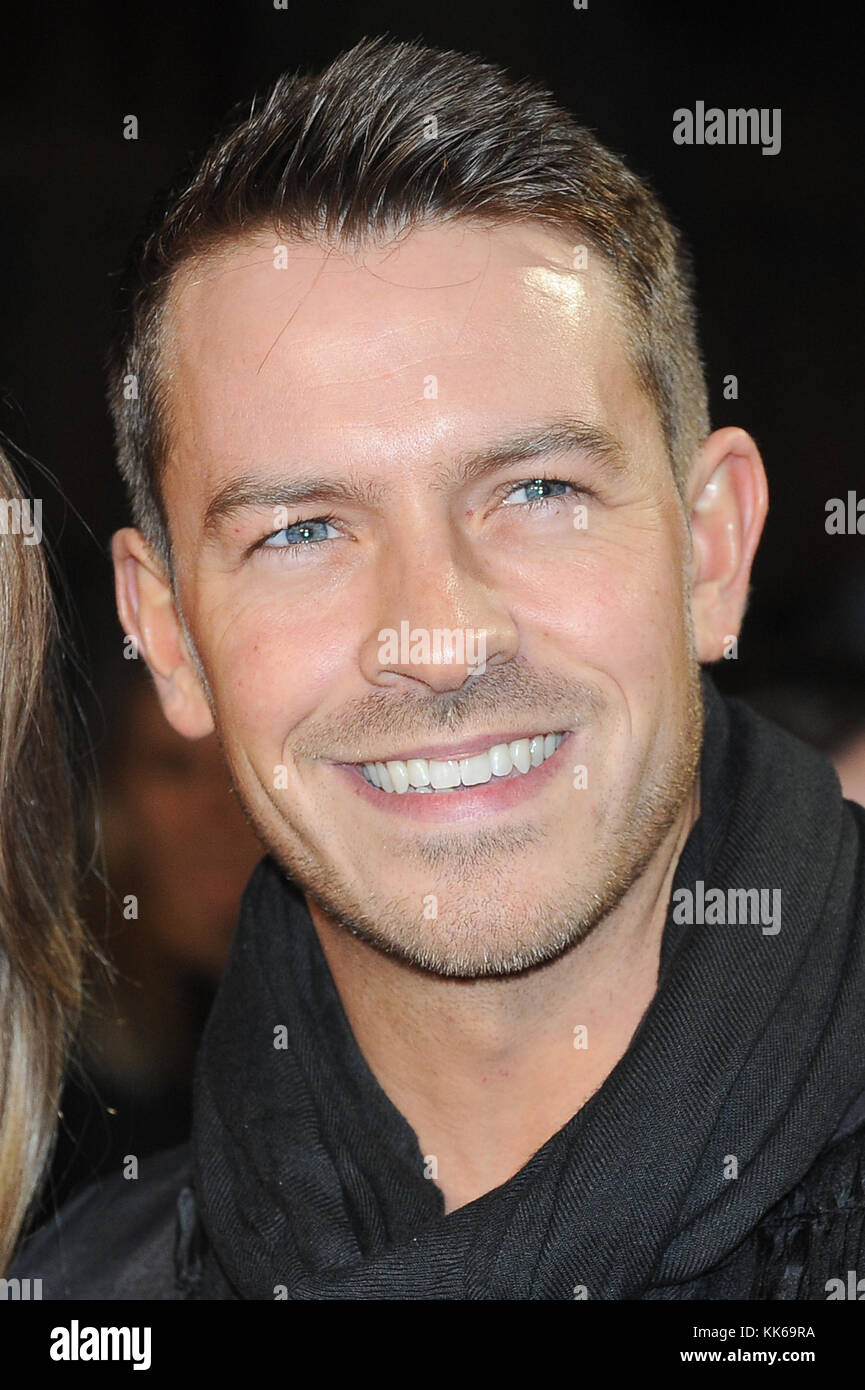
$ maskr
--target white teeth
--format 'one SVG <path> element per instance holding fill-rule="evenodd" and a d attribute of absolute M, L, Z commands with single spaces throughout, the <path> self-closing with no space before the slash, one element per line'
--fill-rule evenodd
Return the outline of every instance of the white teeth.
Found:
<path fill-rule="evenodd" d="M 459 785 L 460 779 L 459 762 L 455 760 L 441 761 L 430 759 L 428 763 L 430 783 L 435 790 L 440 790 L 454 787 Z"/>
<path fill-rule="evenodd" d="M 406 766 L 410 785 L 416 789 L 427 786 L 431 783 L 426 760 L 420 759 L 411 759 L 406 762 Z"/>
<path fill-rule="evenodd" d="M 509 744 L 509 753 L 514 767 L 521 773 L 527 773 L 531 766 L 530 743 L 528 739 L 515 740 Z"/>
<path fill-rule="evenodd" d="M 409 786 L 409 777 L 405 762 L 398 760 L 391 760 L 386 765 L 387 769 L 390 776 L 394 791 L 401 794 L 407 791 Z"/>
<path fill-rule="evenodd" d="M 500 777 L 506 776 L 512 771 L 513 761 L 507 744 L 496 744 L 489 753 L 492 775 Z"/>
<path fill-rule="evenodd" d="M 372 785 L 387 793 L 405 794 L 410 791 L 441 791 L 484 784 L 495 778 L 508 777 L 515 768 L 521 775 L 527 773 L 551 756 L 560 745 L 565 735 L 561 733 L 548 733 L 494 745 L 489 750 L 467 758 L 446 760 L 426 759 L 419 758 L 362 764 L 363 774 Z"/>
<path fill-rule="evenodd" d="M 485 753 L 460 760 L 460 778 L 463 785 L 468 786 L 483 784 L 489 782 L 492 774 L 489 754 Z"/>

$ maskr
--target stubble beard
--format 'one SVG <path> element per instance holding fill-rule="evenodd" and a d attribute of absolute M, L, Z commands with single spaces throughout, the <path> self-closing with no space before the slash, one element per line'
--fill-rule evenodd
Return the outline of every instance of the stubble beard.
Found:
<path fill-rule="evenodd" d="M 520 855 L 530 874 L 530 845 L 543 839 L 541 829 L 518 826 L 431 833 L 418 847 L 415 858 L 432 873 L 428 890 L 401 895 L 386 891 L 363 902 L 356 886 L 317 850 L 272 845 L 273 831 L 255 827 L 284 871 L 327 918 L 358 939 L 423 974 L 456 979 L 504 978 L 539 968 L 573 949 L 616 909 L 652 863 L 693 792 L 699 764 L 703 726 L 703 706 L 698 663 L 691 652 L 676 738 L 671 739 L 672 754 L 640 790 L 633 804 L 621 810 L 609 836 L 588 855 L 581 846 L 573 863 L 564 864 L 558 883 L 548 892 L 540 882 L 533 902 L 514 902 L 500 886 Z M 438 917 L 438 904 L 460 894 L 460 911 Z M 475 895 L 465 887 L 486 870 L 490 876 Z M 393 877 L 398 877 L 406 856 L 402 852 L 394 861 Z"/>

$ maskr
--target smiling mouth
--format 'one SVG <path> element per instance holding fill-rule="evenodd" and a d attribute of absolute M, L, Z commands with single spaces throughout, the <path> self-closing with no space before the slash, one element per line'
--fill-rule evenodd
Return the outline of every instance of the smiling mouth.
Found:
<path fill-rule="evenodd" d="M 533 735 L 506 743 L 495 744 L 473 756 L 446 760 L 419 758 L 399 759 L 355 764 L 368 784 L 383 792 L 401 795 L 453 792 L 529 774 L 554 754 L 567 734 L 563 731 Z"/>

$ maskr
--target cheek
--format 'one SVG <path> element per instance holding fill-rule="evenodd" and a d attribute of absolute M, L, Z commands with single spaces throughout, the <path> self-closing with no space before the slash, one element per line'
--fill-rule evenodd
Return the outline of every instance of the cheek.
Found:
<path fill-rule="evenodd" d="M 526 566 L 508 580 L 513 603 L 528 644 L 536 638 L 568 653 L 568 659 L 592 671 L 607 672 L 626 689 L 628 683 L 650 684 L 677 677 L 688 651 L 684 586 L 675 537 L 660 537 L 657 530 L 640 529 L 633 533 L 589 541 L 551 566 L 544 560 L 532 567 Z"/>
<path fill-rule="evenodd" d="M 208 645 L 207 668 L 223 739 L 234 747 L 242 747 L 254 758 L 257 749 L 268 756 L 278 749 L 297 726 L 326 706 L 337 673 L 345 670 L 348 655 L 345 645 L 348 633 L 322 618 L 314 603 L 291 607 L 271 601 L 231 612 L 231 620 L 218 625 L 218 634 Z"/>
<path fill-rule="evenodd" d="M 642 685 L 663 687 L 680 682 L 682 665 L 687 657 L 688 645 L 685 602 L 682 581 L 678 571 L 659 564 L 644 572 L 619 572 L 597 596 L 594 648 L 599 657 L 606 652 L 610 666 L 624 683 L 628 678 Z"/>

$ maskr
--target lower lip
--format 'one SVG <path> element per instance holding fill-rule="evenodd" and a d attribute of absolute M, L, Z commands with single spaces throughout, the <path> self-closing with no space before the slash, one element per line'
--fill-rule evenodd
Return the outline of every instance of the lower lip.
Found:
<path fill-rule="evenodd" d="M 537 795 L 562 767 L 569 756 L 572 734 L 568 732 L 555 752 L 541 764 L 524 774 L 516 773 L 504 778 L 492 778 L 489 782 L 461 790 L 426 793 L 388 793 L 374 787 L 368 782 L 359 766 L 350 764 L 334 764 L 337 773 L 345 778 L 356 795 L 376 808 L 404 819 L 408 818 L 419 821 L 456 821 L 477 819 L 519 805 Z"/>

